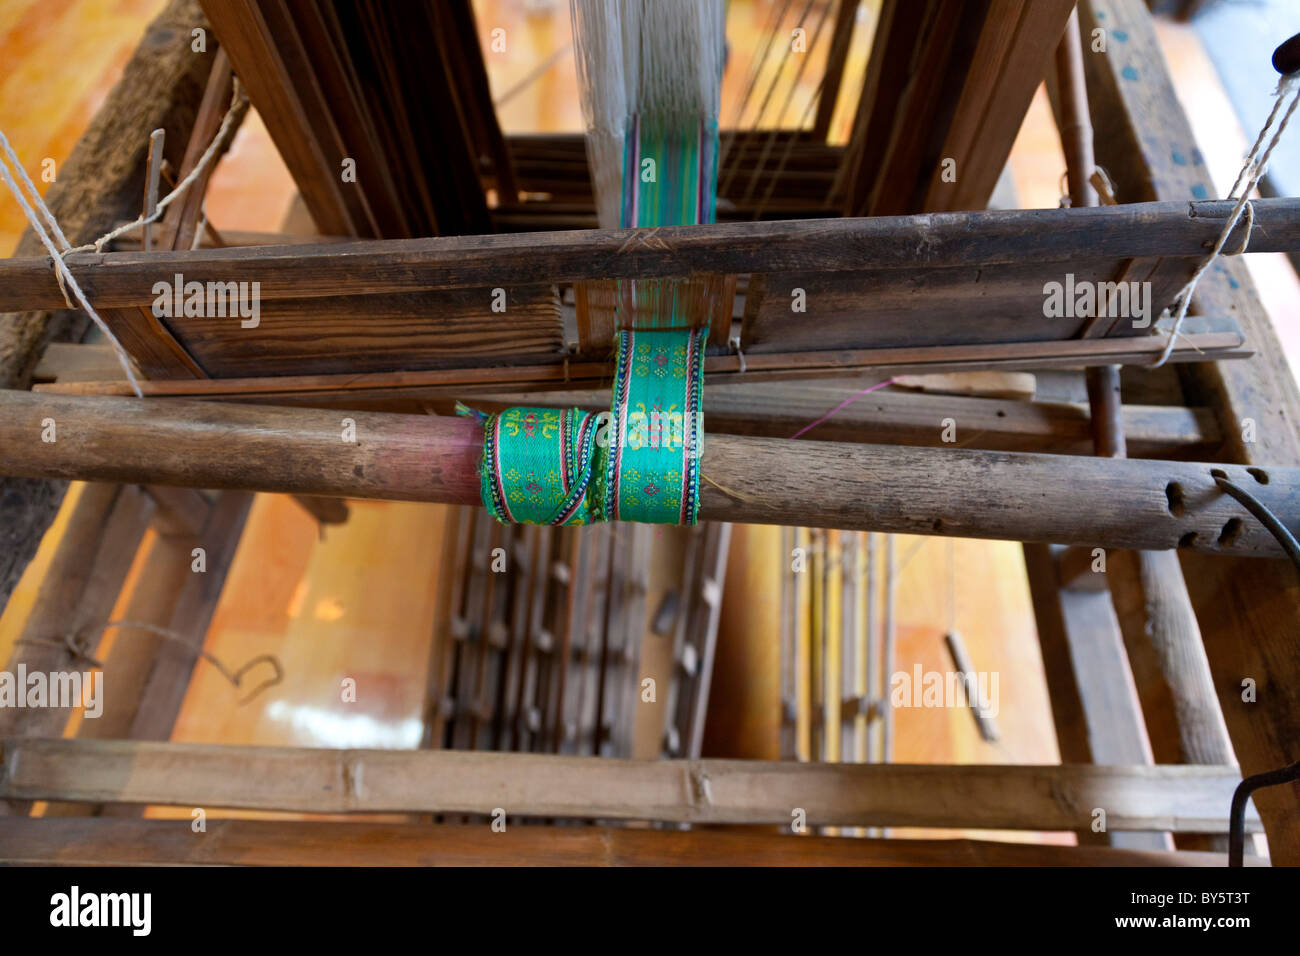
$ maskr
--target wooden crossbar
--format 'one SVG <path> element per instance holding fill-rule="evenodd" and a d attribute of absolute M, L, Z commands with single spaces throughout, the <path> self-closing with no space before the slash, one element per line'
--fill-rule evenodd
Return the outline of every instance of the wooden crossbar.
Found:
<path fill-rule="evenodd" d="M 382 294 L 440 289 L 492 288 L 606 279 L 683 277 L 698 274 L 807 273 L 1004 265 L 1033 261 L 1060 263 L 1082 258 L 1196 257 L 1206 254 L 1232 208 L 1231 202 L 1142 203 L 1082 209 L 993 211 L 692 226 L 322 243 L 276 247 L 234 247 L 181 252 L 77 254 L 66 260 L 91 302 L 102 307 L 151 307 L 156 300 L 155 283 L 180 272 L 187 283 L 258 281 L 263 300 Z M 48 258 L 0 259 L 0 311 L 66 307 Z M 1300 251 L 1300 199 L 1257 199 L 1250 248 L 1253 252 Z M 1238 226 L 1226 248 L 1239 247 L 1246 226 Z"/>
<path fill-rule="evenodd" d="M 1245 509 L 1219 490 L 1212 474 L 1217 469 L 1248 487 L 1289 526 L 1300 525 L 1300 468 L 1244 468 L 1203 463 L 993 452 L 957 447 L 921 448 L 718 435 L 705 436 L 700 520 L 734 521 L 1161 550 L 1180 547 L 1221 554 L 1282 556 L 1277 542 Z M 151 399 L 93 398 L 0 392 L 0 473 L 31 477 L 53 477 L 332 496 L 477 504 L 482 429 L 470 419 Z M 50 418 L 56 423 L 56 441 L 40 440 Z"/>
<path fill-rule="evenodd" d="M 0 862 L 15 864 L 77 865 L 453 866 L 495 865 L 666 866 L 801 866 L 892 865 L 921 866 L 1224 866 L 1226 854 L 1116 850 L 1108 848 L 968 840 L 855 839 L 706 829 L 673 830 L 609 827 L 508 827 L 496 833 L 490 827 L 277 820 L 208 819 L 203 836 L 195 837 L 188 821 L 87 818 L 0 818 Z"/>
<path fill-rule="evenodd" d="M 791 825 L 803 810 L 807 824 L 1053 830 L 1086 829 L 1103 816 L 1107 829 L 1226 833 L 1231 795 L 1240 779 L 1236 768 L 1175 765 L 1140 767 L 835 764 L 726 760 L 642 761 L 520 753 L 453 751 L 341 750 L 7 737 L 0 758 L 0 798 L 158 804 L 328 813 L 409 812 L 492 814 L 499 807 L 509 816 Z"/>

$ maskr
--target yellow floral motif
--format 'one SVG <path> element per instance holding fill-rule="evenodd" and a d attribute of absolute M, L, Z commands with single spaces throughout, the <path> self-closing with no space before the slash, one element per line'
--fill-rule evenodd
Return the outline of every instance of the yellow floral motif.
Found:
<path fill-rule="evenodd" d="M 558 433 L 561 421 L 562 411 L 550 409 L 511 408 L 502 414 L 502 426 L 510 437 L 516 437 L 522 433 L 529 439 L 537 437 L 546 440 L 553 439 Z"/>
<path fill-rule="evenodd" d="M 687 349 L 684 345 L 671 347 L 653 346 L 649 343 L 642 343 L 636 346 L 634 354 L 635 374 L 640 377 L 652 373 L 659 378 L 663 378 L 670 373 L 675 376 L 685 375 Z"/>
<path fill-rule="evenodd" d="M 676 403 L 670 404 L 666 410 L 657 405 L 648 411 L 644 402 L 636 402 L 636 410 L 628 414 L 627 429 L 627 446 L 633 449 L 640 449 L 647 446 L 669 450 L 680 448 L 684 443 L 684 421 Z"/>
<path fill-rule="evenodd" d="M 653 501 L 661 501 L 680 502 L 681 475 L 670 471 L 665 474 L 642 474 L 637 468 L 625 469 L 620 476 L 619 491 L 622 502 L 630 507 L 641 507 Z"/>

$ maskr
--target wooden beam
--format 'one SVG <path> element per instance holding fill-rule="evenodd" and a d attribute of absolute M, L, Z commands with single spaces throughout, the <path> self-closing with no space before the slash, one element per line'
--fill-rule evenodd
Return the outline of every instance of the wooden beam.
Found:
<path fill-rule="evenodd" d="M 812 133 L 814 139 L 824 142 L 827 138 L 837 105 L 845 67 L 853 36 L 860 0 L 838 0 L 832 34 L 832 41 L 818 95 L 817 107 Z"/>
<path fill-rule="evenodd" d="M 812 440 L 929 446 L 944 446 L 942 420 L 950 416 L 957 425 L 957 445 L 990 450 L 1080 454 L 1091 450 L 1087 405 L 1060 402 L 1041 402 L 880 390 L 855 400 L 806 434 Z M 870 379 L 820 380 L 704 385 L 707 432 L 764 437 L 789 437 L 867 387 Z M 1205 458 L 1220 442 L 1217 422 L 1207 409 L 1150 405 L 1124 405 L 1120 413 L 1135 457 Z M 608 389 L 517 394 L 475 394 L 473 407 L 492 412 L 513 405 L 602 410 L 609 406 Z M 441 413 L 452 414 L 452 398 L 435 404 Z"/>
<path fill-rule="evenodd" d="M 1109 829 L 1227 832 L 1230 797 L 1240 778 L 1233 768 L 1179 766 L 1151 767 L 828 764 L 722 760 L 654 761 L 466 751 L 396 751 L 200 745 L 127 741 L 8 738 L 0 742 L 0 798 L 78 800 L 329 813 L 416 812 L 489 814 L 499 806 L 512 816 L 788 825 L 794 807 L 805 809 L 809 825 L 939 826 L 965 828 L 1064 830 L 1089 825 L 1094 807 L 1105 807 Z"/>
<path fill-rule="evenodd" d="M 204 11 L 213 22 L 222 47 L 229 54 L 235 70 L 268 128 L 276 133 L 276 145 L 311 210 L 312 217 L 322 232 L 335 235 L 368 235 L 369 226 L 354 209 L 350 209 L 340 171 L 334 128 L 313 125 L 299 92 L 289 78 L 289 71 L 263 12 L 255 2 L 241 0 L 219 3 L 202 0 Z"/>
<path fill-rule="evenodd" d="M 93 666 L 63 646 L 64 639 L 89 637 L 86 652 L 94 656 L 103 624 L 107 622 L 138 547 L 156 508 L 153 502 L 139 487 L 96 484 L 86 486 L 69 518 L 68 525 L 5 669 L 7 673 L 15 676 L 21 667 L 31 674 L 70 671 L 87 672 Z M 74 707 L 48 705 L 35 707 L 0 707 L 0 731 L 5 735 L 47 736 L 61 733 Z"/>
<path fill-rule="evenodd" d="M 1024 551 L 1037 625 L 1049 676 L 1049 688 L 1062 758 L 1068 761 L 1080 756 L 1098 765 L 1153 766 L 1153 756 L 1116 618 L 1107 593 L 1066 590 L 1061 587 L 1052 550 L 1044 544 L 1027 544 Z M 1133 834 L 1115 832 L 1105 819 L 1107 837 L 1113 846 L 1149 849 L 1174 849 L 1167 833 L 1153 832 Z"/>
<path fill-rule="evenodd" d="M 701 520 L 780 524 L 796 521 L 808 526 L 1163 550 L 1182 546 L 1215 553 L 1269 556 L 1282 554 L 1276 540 L 1215 484 L 1211 464 L 989 452 L 960 448 L 916 448 L 709 435 L 704 445 Z M 12 392 L 0 394 L 0 473 L 345 497 L 473 504 L 479 502 L 480 425 L 468 419 L 358 412 L 346 414 L 321 410 L 178 401 L 72 397 Z M 1224 465 L 1229 477 L 1247 484 L 1289 525 L 1300 524 L 1300 468 L 1258 470 L 1255 475 Z M 52 417 L 59 421 L 59 441 L 41 442 L 42 420 Z M 343 440 L 355 426 L 356 442 Z"/>
<path fill-rule="evenodd" d="M 21 675 L 43 674 L 47 689 L 40 706 L 15 706 L 16 700 L 0 708 L 0 733 L 11 736 L 48 736 L 62 733 L 71 714 L 88 698 L 84 682 L 96 669 L 92 663 L 63 644 L 67 640 L 80 640 L 83 654 L 93 657 L 136 553 L 156 508 L 152 500 L 139 487 L 92 484 L 83 489 L 4 671 L 13 684 L 12 691 L 30 700 Z M 54 674 L 76 675 L 76 684 L 82 696 L 74 701 L 52 699 L 59 686 Z M 0 803 L 0 814 L 25 815 L 31 808 L 25 802 Z M 98 682 L 100 703 L 105 699 L 102 676 L 90 678 Z"/>
<path fill-rule="evenodd" d="M 1163 350 L 1163 340 L 1154 336 L 1121 336 L 1081 340 L 996 342 L 973 345 L 937 345 L 760 353 L 751 355 L 719 354 L 705 356 L 705 375 L 713 381 L 752 382 L 826 377 L 870 370 L 894 373 L 1066 368 L 1103 364 L 1150 364 Z M 496 361 L 511 360 L 511 365 L 470 365 L 417 371 L 351 372 L 209 379 L 140 381 L 143 396 L 225 397 L 334 403 L 340 399 L 351 408 L 356 401 L 422 399 L 451 395 L 458 398 L 473 390 L 560 388 L 608 381 L 613 367 L 609 362 L 572 362 L 559 352 L 497 355 Z M 1228 323 L 1189 316 L 1170 359 L 1171 363 L 1248 357 L 1241 334 Z M 113 380 L 35 386 L 35 391 L 74 395 L 133 395 L 128 382 Z"/>
<path fill-rule="evenodd" d="M 989 16 L 979 36 L 972 64 L 952 113 L 951 125 L 941 148 L 928 170 L 928 187 L 924 208 L 930 210 L 980 209 L 987 205 L 1037 88 L 1051 71 L 1052 57 L 1075 0 L 993 0 Z M 955 159 L 955 181 L 945 181 L 941 159 Z"/>
<path fill-rule="evenodd" d="M 50 865 L 430 866 L 531 865 L 554 866 L 798 866 L 898 865 L 915 866 L 1223 866 L 1223 854 L 1134 851 L 997 841 L 878 839 L 854 839 L 706 829 L 663 830 L 617 827 L 508 827 L 503 833 L 481 826 L 435 826 L 387 823 L 221 819 L 208 821 L 206 833 L 196 839 L 186 823 L 165 820 L 43 819 L 0 819 L 0 863 Z"/>
<path fill-rule="evenodd" d="M 1229 733 L 1244 775 L 1273 770 L 1296 760 L 1295 728 L 1300 725 L 1300 659 L 1295 655 L 1293 634 L 1300 615 L 1300 589 L 1294 568 L 1283 562 L 1201 561 L 1184 554 L 1183 569 Z M 1085 57 L 1096 138 L 1097 159 L 1113 177 L 1121 201 L 1174 200 L 1215 195 L 1182 105 L 1172 83 L 1151 16 L 1141 0 L 1085 0 L 1078 5 L 1084 33 L 1101 28 L 1109 38 L 1107 53 Z M 1230 459 L 1244 466 L 1300 465 L 1300 393 L 1275 331 L 1243 262 L 1226 256 L 1199 283 L 1194 309 L 1234 315 L 1258 354 L 1246 363 L 1205 363 L 1184 374 L 1184 387 L 1194 399 L 1218 408 Z M 1279 864 L 1300 864 L 1300 832 L 1293 824 L 1300 811 L 1300 785 L 1263 788 L 1253 797 L 1266 823 L 1271 857 Z"/>
<path fill-rule="evenodd" d="M 159 276 L 182 271 L 187 282 L 258 281 L 262 300 L 476 288 L 531 286 L 599 279 L 679 277 L 698 274 L 865 271 L 1067 261 L 1085 258 L 1197 257 L 1216 238 L 1232 208 L 1231 202 L 1182 202 L 1130 204 L 1081 209 L 1016 210 L 675 227 L 341 242 L 273 247 L 228 247 L 180 252 L 77 254 L 66 258 L 91 302 L 103 307 L 150 307 L 158 298 L 153 288 Z M 64 301 L 47 258 L 0 259 L 0 309 L 61 307 Z M 1258 199 L 1250 247 L 1255 252 L 1300 250 L 1300 199 Z"/>
<path fill-rule="evenodd" d="M 1133 628 L 1134 614 L 1107 614 L 1106 644 L 1111 646 L 1116 628 L 1122 635 L 1129 655 L 1124 670 L 1125 703 L 1141 700 L 1136 717 L 1147 763 L 1153 761 L 1150 728 L 1160 730 L 1166 726 L 1151 708 L 1164 700 L 1152 699 L 1153 663 L 1170 695 L 1174 710 L 1181 760 L 1195 764 L 1234 765 L 1235 759 L 1215 692 L 1205 652 L 1176 553 L 1164 551 L 1117 551 L 1111 554 L 1111 570 L 1100 578 L 1110 584 L 1116 610 L 1140 608 L 1141 628 Z M 1076 12 L 1072 12 L 1057 52 L 1059 101 L 1058 122 L 1067 159 L 1071 205 L 1096 206 L 1099 197 L 1090 182 L 1095 170 L 1093 134 L 1086 89 L 1083 47 Z M 1124 458 L 1128 453 L 1121 413 L 1120 369 L 1115 365 L 1087 369 L 1087 383 L 1097 455 Z M 1226 843 L 1221 842 L 1212 849 L 1227 851 Z M 1140 686 L 1133 673 L 1141 671 Z"/>
<path fill-rule="evenodd" d="M 151 133 L 160 127 L 166 131 L 166 152 L 174 165 L 178 164 L 201 97 L 213 54 L 197 54 L 191 50 L 191 30 L 206 24 L 195 0 L 171 0 L 144 32 L 142 40 L 104 104 L 59 169 L 58 178 L 43 197 L 72 244 L 86 243 L 112 230 L 122 219 L 135 219 L 139 211 Z M 57 511 L 65 490 L 62 484 L 0 479 L 0 606 L 4 605 Z M 86 316 L 68 311 L 62 300 L 48 307 L 59 311 L 0 315 L 0 388 L 26 388 L 47 341 L 80 340 L 90 323 Z M 29 229 L 18 243 L 17 256 L 44 256 L 44 246 Z"/>

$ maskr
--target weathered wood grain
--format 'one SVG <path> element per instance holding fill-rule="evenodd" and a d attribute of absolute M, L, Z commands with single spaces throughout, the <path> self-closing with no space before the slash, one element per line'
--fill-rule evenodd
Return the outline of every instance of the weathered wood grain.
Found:
<path fill-rule="evenodd" d="M 1203 561 L 1183 554 L 1183 570 L 1232 742 L 1245 774 L 1265 772 L 1294 762 L 1296 730 L 1300 723 L 1300 662 L 1295 653 L 1295 623 L 1300 617 L 1300 593 L 1294 568 L 1283 562 Z M 1106 54 L 1085 56 L 1098 159 L 1115 180 L 1120 201 L 1176 200 L 1214 196 L 1214 189 L 1169 74 L 1151 16 L 1141 0 L 1087 0 L 1078 6 L 1084 33 L 1100 27 L 1112 38 Z M 1182 376 L 1190 399 L 1215 406 L 1228 444 L 1226 455 L 1243 466 L 1300 465 L 1300 393 L 1275 331 L 1243 262 L 1227 256 L 1199 284 L 1193 306 L 1202 312 L 1235 316 L 1257 355 L 1246 363 L 1202 363 Z M 1300 786 L 1292 785 L 1260 789 L 1253 799 L 1266 821 L 1271 855 L 1277 863 L 1300 864 L 1300 830 L 1293 825 L 1300 808 Z M 1246 682 L 1253 682 L 1255 694 L 1246 693 Z"/>
<path fill-rule="evenodd" d="M 1088 825 L 1094 807 L 1105 807 L 1110 829 L 1221 832 L 1227 830 L 1229 798 L 1239 779 L 1233 768 L 1180 766 L 1149 767 L 832 764 L 723 760 L 653 761 L 465 751 L 396 751 L 202 745 L 143 742 L 15 738 L 2 740 L 0 797 L 83 800 L 334 813 L 375 812 L 438 812 L 490 814 L 496 806 L 515 816 L 789 825 L 794 807 L 804 808 L 809 825 L 886 825 L 1058 830 Z"/>
<path fill-rule="evenodd" d="M 1211 463 L 1098 459 L 943 448 L 900 447 L 710 435 L 704 445 L 701 519 L 898 532 L 1163 550 L 1181 546 L 1209 552 L 1246 555 L 1280 555 L 1277 541 L 1214 483 Z M 12 392 L 0 394 L 0 473 L 350 497 L 476 503 L 481 428 L 470 419 L 180 401 L 74 397 Z M 1300 468 L 1245 469 L 1222 465 L 1231 478 L 1249 485 L 1286 523 L 1300 524 Z M 58 442 L 40 441 L 41 421 L 52 416 L 58 423 Z"/>
<path fill-rule="evenodd" d="M 158 820 L 46 819 L 0 819 L 0 861 L 12 864 L 73 865 L 412 866 L 850 866 L 1224 866 L 1225 855 L 1205 853 L 1165 853 L 996 841 L 856 839 L 702 829 L 683 830 L 595 827 L 569 828 L 508 826 L 504 833 L 485 827 L 308 821 L 208 820 L 206 834 L 196 839 L 185 822 Z"/>
<path fill-rule="evenodd" d="M 103 106 L 62 165 L 57 179 L 43 197 L 72 244 L 88 242 L 106 233 L 123 219 L 135 219 L 140 207 L 151 131 L 166 129 L 166 153 L 173 165 L 178 165 L 203 92 L 213 55 L 192 52 L 190 30 L 206 24 L 195 0 L 172 0 L 146 29 L 138 47 Z M 65 489 L 58 483 L 0 480 L 0 606 L 4 605 L 57 511 Z M 46 344 L 52 340 L 80 340 L 90 321 L 81 313 L 68 311 L 62 298 L 44 307 L 61 311 L 0 315 L 0 388 L 25 388 Z M 44 247 L 29 229 L 16 247 L 18 257 L 44 256 Z"/>
<path fill-rule="evenodd" d="M 991 211 L 853 219 L 838 219 L 394 240 L 371 240 L 272 247 L 216 248 L 184 252 L 80 254 L 67 259 L 91 301 L 104 307 L 151 306 L 158 276 L 181 272 L 187 281 L 259 281 L 263 299 L 282 299 L 575 282 L 589 279 L 656 278 L 712 273 L 830 272 L 1002 265 L 1032 260 L 1055 263 L 1081 258 L 1187 257 L 1200 255 L 1217 236 L 1232 205 L 1224 202 L 1140 203 L 1084 209 Z M 41 258 L 0 259 L 0 309 L 58 307 L 63 301 L 49 263 Z M 1257 200 L 1250 248 L 1257 252 L 1300 249 L 1300 199 Z M 1228 244 L 1239 243 L 1243 224 Z"/>

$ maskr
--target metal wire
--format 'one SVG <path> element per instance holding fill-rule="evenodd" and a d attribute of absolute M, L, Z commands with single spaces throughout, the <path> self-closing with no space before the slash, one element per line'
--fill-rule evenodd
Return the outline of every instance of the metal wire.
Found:
<path fill-rule="evenodd" d="M 1231 802 L 1229 840 L 1229 867 L 1243 867 L 1244 845 L 1244 820 L 1246 806 L 1253 792 L 1264 787 L 1283 784 L 1300 779 L 1300 761 L 1287 767 L 1246 777 L 1236 788 Z M 1219 488 L 1239 502 L 1271 532 L 1300 573 L 1300 546 L 1295 537 L 1267 506 L 1245 489 L 1231 481 L 1222 470 L 1216 469 L 1211 472 Z"/>

